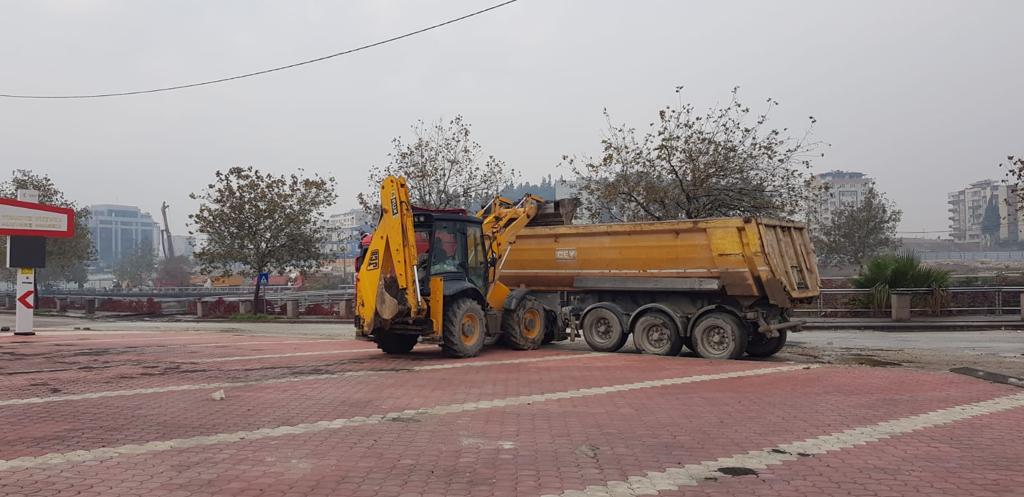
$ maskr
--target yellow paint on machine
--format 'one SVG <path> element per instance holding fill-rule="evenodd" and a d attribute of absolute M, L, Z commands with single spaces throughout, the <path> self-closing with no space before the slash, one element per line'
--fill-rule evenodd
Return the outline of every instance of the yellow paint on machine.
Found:
<path fill-rule="evenodd" d="M 814 298 L 820 293 L 820 280 L 813 251 L 806 226 L 800 223 L 769 219 L 745 218 L 717 218 L 696 220 L 534 227 L 524 229 L 518 236 L 505 262 L 501 281 L 510 287 L 523 285 L 535 290 L 572 290 L 576 276 L 601 274 L 616 277 L 699 278 L 716 278 L 728 294 L 735 296 L 768 297 L 772 301 Z"/>

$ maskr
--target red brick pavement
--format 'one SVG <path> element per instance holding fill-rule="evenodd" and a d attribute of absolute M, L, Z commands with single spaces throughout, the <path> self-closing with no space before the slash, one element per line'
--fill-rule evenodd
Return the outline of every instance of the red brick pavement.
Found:
<path fill-rule="evenodd" d="M 903 370 L 829 367 L 548 401 L 471 412 L 409 418 L 372 425 L 120 457 L 108 460 L 58 464 L 0 471 L 0 494 L 87 495 L 536 495 L 566 491 L 752 450 L 1021 391 L 954 375 Z M 202 390 L 0 407 L 0 459 L 373 414 L 405 409 L 675 377 L 764 368 L 774 364 L 741 361 L 723 362 L 619 354 L 578 359 L 421 371 L 392 372 L 325 380 L 228 388 L 228 400 L 215 402 Z M 779 465 L 754 475 L 721 480 L 662 495 L 910 495 L 911 489 L 926 488 L 930 496 L 965 488 L 1005 496 L 1022 487 L 1009 462 L 1024 460 L 1018 441 L 1024 408 L 921 431 L 877 443 Z M 319 356 L 298 356 L 242 363 L 202 363 L 213 378 L 219 374 L 241 379 L 266 378 L 263 365 L 304 367 L 325 360 Z M 368 353 L 331 371 L 460 363 L 439 357 L 432 346 L 406 360 Z M 89 379 L 107 370 L 51 372 L 48 382 L 69 378 L 82 391 L 107 390 L 108 384 L 89 386 Z M 567 354 L 549 349 L 531 353 L 494 349 L 474 362 Z M 132 386 L 191 382 L 202 373 L 126 379 Z M 191 349 L 175 347 L 159 352 L 160 362 L 191 358 Z M 4 388 L 0 400 L 40 394 L 18 388 Z M 311 347 L 367 347 L 363 342 L 320 343 Z M 267 345 L 273 351 L 290 349 Z"/>

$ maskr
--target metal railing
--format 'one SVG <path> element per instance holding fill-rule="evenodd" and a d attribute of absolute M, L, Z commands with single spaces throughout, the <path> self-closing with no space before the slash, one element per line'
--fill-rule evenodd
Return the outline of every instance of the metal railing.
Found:
<path fill-rule="evenodd" d="M 928 288 L 911 288 L 891 289 L 889 294 L 904 294 L 937 297 L 939 305 L 935 307 L 912 307 L 911 312 L 939 314 L 994 314 L 1019 313 L 1021 309 L 1021 295 L 1024 291 L 1024 287 L 950 287 L 939 290 Z M 815 314 L 819 317 L 840 314 L 862 315 L 867 314 L 883 314 L 889 311 L 889 305 L 881 309 L 870 306 L 873 289 L 821 289 L 821 296 L 812 304 L 799 306 L 793 311 L 802 315 Z M 983 305 L 968 305 L 980 301 Z M 853 305 L 836 305 L 845 303 Z"/>

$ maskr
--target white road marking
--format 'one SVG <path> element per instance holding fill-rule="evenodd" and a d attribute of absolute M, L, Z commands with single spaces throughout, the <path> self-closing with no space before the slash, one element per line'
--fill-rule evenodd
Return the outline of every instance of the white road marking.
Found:
<path fill-rule="evenodd" d="M 586 397 L 658 387 L 733 378 L 747 377 L 800 370 L 809 366 L 793 365 L 714 374 L 681 377 L 546 393 L 431 407 L 349 418 L 342 418 L 296 425 L 200 436 L 67 452 L 59 452 L 36 456 L 28 456 L 7 460 L 0 460 L 0 471 L 57 464 L 103 460 L 128 455 L 134 455 L 279 437 L 291 435 L 313 433 L 355 426 L 377 424 L 392 420 L 421 416 L 437 416 L 512 406 L 518 406 L 555 400 Z"/>
<path fill-rule="evenodd" d="M 352 341 L 341 338 L 334 338 L 330 339 L 316 339 L 275 341 L 271 340 L 263 341 L 226 342 L 187 344 L 153 345 L 127 345 L 127 347 L 134 348 L 167 347 L 201 347 L 243 345 L 278 344 L 307 343 L 330 342 L 341 342 Z M 133 338 L 125 337 L 114 339 L 91 339 L 67 340 L 62 339 L 43 341 L 33 341 L 37 344 L 69 344 L 87 346 L 97 342 L 151 340 L 170 340 L 185 339 L 206 338 L 206 336 L 197 336 L 189 337 L 165 337 L 143 338 Z M 25 345 L 21 343 L 0 342 L 0 346 L 6 343 L 11 343 L 11 345 Z"/>
<path fill-rule="evenodd" d="M 663 491 L 677 491 L 680 487 L 697 485 L 710 478 L 720 480 L 731 476 L 719 470 L 726 468 L 746 468 L 757 470 L 797 460 L 810 455 L 825 454 L 925 429 L 1024 406 L 1024 394 L 1016 394 L 975 403 L 960 405 L 913 416 L 905 417 L 781 445 L 767 449 L 753 451 L 699 463 L 647 472 L 642 475 L 631 476 L 625 481 L 611 481 L 601 486 L 589 486 L 582 490 L 568 490 L 560 494 L 544 497 L 628 497 L 642 495 L 656 495 Z"/>
<path fill-rule="evenodd" d="M 219 362 L 243 360 L 263 359 L 289 357 L 319 355 L 342 354 L 364 352 L 373 352 L 379 350 L 375 348 L 366 348 L 362 349 L 337 350 L 325 351 L 301 352 L 295 353 L 273 354 L 245 356 L 226 357 L 199 359 L 194 359 L 179 361 L 177 362 L 192 363 L 202 363 Z"/>
<path fill-rule="evenodd" d="M 168 347 L 198 347 L 219 346 L 242 345 L 282 344 L 303 343 L 334 342 L 347 342 L 352 340 L 336 339 L 312 339 L 308 340 L 297 340 L 275 341 L 260 341 L 238 342 L 224 342 L 216 343 L 194 344 L 182 344 L 168 345 Z"/>
<path fill-rule="evenodd" d="M 41 397 L 0 400 L 0 407 L 6 406 L 93 399 L 170 392 L 227 388 L 234 387 L 333 379 L 391 372 L 386 370 L 376 371 L 352 371 L 328 374 L 308 375 L 262 380 L 191 384 L 125 390 L 105 391 L 77 394 L 70 394 Z M 606 354 L 594 352 L 541 357 L 491 361 L 465 361 L 443 364 L 412 367 L 407 369 L 413 371 L 425 371 L 469 367 L 478 367 L 578 359 Z"/>

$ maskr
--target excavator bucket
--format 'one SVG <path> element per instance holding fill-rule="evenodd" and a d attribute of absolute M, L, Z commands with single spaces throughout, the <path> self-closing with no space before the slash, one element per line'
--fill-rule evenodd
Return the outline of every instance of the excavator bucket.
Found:
<path fill-rule="evenodd" d="M 577 209 L 579 205 L 579 199 L 575 198 L 567 198 L 553 201 L 545 202 L 535 217 L 531 220 L 527 226 L 559 226 L 572 224 Z"/>

